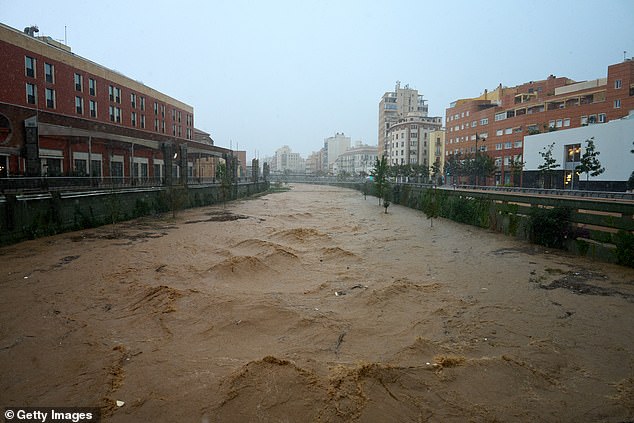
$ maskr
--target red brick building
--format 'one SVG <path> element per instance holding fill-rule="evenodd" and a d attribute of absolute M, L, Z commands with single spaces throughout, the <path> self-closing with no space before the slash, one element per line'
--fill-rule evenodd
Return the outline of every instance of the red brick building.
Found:
<path fill-rule="evenodd" d="M 487 181 L 488 184 L 509 184 L 512 180 L 510 165 L 513 160 L 522 160 L 524 136 L 544 132 L 562 130 L 588 125 L 599 124 L 624 117 L 634 108 L 634 60 L 626 59 L 625 61 L 608 67 L 607 77 L 590 81 L 576 82 L 568 78 L 551 76 L 544 80 L 528 82 L 511 88 L 500 86 L 491 92 L 485 91 L 480 97 L 456 100 L 446 111 L 445 160 L 450 156 L 465 157 L 478 151 L 494 158 L 497 166 L 495 176 Z"/>
<path fill-rule="evenodd" d="M 15 176 L 92 176 L 99 179 L 116 178 L 133 181 L 164 180 L 178 177 L 186 181 L 187 177 L 214 177 L 198 174 L 197 162 L 228 154 L 229 150 L 196 140 L 194 126 L 194 111 L 192 107 L 128 77 L 72 53 L 70 48 L 47 37 L 34 37 L 32 32 L 21 32 L 0 23 L 0 177 Z"/>

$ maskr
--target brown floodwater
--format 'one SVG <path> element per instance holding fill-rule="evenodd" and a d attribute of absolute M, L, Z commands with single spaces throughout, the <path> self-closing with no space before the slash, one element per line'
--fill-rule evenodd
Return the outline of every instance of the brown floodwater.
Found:
<path fill-rule="evenodd" d="M 386 215 L 374 197 L 365 198 L 356 191 L 324 186 L 294 185 L 292 190 L 219 206 L 183 211 L 176 217 L 149 218 L 49 237 L 0 248 L 0 406 L 102 406 L 105 422 L 388 422 L 621 422 L 634 420 L 634 269 L 582 259 L 521 242 L 499 234 L 437 218 L 431 225 L 421 212 L 392 204 Z"/>

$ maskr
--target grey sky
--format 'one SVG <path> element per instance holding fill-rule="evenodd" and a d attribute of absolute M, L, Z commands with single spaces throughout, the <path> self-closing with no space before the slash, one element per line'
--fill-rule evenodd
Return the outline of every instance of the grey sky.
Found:
<path fill-rule="evenodd" d="M 608 65 L 622 61 L 624 50 L 629 58 L 634 56 L 634 0 L 464 1 L 284 1 L 192 1 L 132 0 L 86 1 L 0 0 L 0 22 L 20 30 L 34 23 L 39 26 L 41 34 L 64 40 L 64 25 L 73 52 L 129 76 L 195 107 L 195 126 L 212 134 L 217 145 L 247 150 L 249 159 L 258 151 L 260 157 L 272 154 L 279 146 L 288 145 L 303 156 L 322 147 L 324 138 L 340 132 L 374 146 L 377 142 L 378 103 L 384 92 L 392 90 L 397 79 L 419 90 L 428 100 L 430 115 L 442 116 L 452 100 L 479 95 L 483 90 L 545 78 L 551 74 L 582 80 L 605 77 Z"/>

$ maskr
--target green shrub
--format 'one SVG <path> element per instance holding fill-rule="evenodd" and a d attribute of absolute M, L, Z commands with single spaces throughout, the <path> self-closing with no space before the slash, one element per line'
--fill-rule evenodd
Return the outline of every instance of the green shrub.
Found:
<path fill-rule="evenodd" d="M 551 209 L 541 208 L 533 208 L 530 213 L 528 225 L 529 235 L 531 242 L 553 248 L 565 249 L 566 240 L 571 236 L 571 229 L 570 220 L 571 212 L 570 208 L 564 207 L 556 207 Z"/>
<path fill-rule="evenodd" d="M 624 230 L 620 230 L 614 237 L 614 243 L 616 246 L 616 255 L 617 263 L 625 266 L 634 267 L 634 234 Z"/>

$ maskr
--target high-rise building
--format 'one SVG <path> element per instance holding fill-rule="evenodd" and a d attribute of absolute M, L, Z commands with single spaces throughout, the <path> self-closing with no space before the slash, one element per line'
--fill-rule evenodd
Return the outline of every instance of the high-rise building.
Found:
<path fill-rule="evenodd" d="M 511 88 L 500 85 L 491 92 L 486 90 L 480 97 L 455 100 L 446 111 L 446 129 L 445 152 L 446 158 L 450 156 L 463 157 L 479 152 L 487 154 L 495 159 L 497 170 L 487 183 L 500 184 L 512 183 L 512 163 L 522 160 L 525 136 L 546 132 L 559 131 L 590 125 L 600 124 L 627 116 L 630 110 L 634 109 L 634 60 L 626 59 L 621 63 L 609 65 L 606 77 L 588 81 L 577 82 L 566 77 L 550 76 L 543 80 L 531 81 Z"/>
<path fill-rule="evenodd" d="M 293 153 L 289 146 L 286 145 L 276 150 L 275 157 L 275 167 L 270 169 L 275 172 L 280 172 L 289 171 L 293 173 L 305 173 L 305 160 L 301 157 L 299 153 Z"/>
<path fill-rule="evenodd" d="M 379 105 L 378 145 L 378 149 L 379 157 L 385 156 L 387 149 L 387 132 L 393 124 L 397 123 L 411 113 L 416 112 L 419 117 L 428 117 L 428 106 L 422 96 L 415 88 L 410 88 L 407 83 L 402 89 L 399 81 L 397 81 L 394 91 L 385 93 L 381 99 Z"/>
<path fill-rule="evenodd" d="M 322 163 L 322 171 L 326 173 L 326 174 L 331 173 L 333 165 L 338 157 L 349 149 L 351 145 L 351 137 L 346 137 L 343 132 L 341 133 L 336 133 L 333 137 L 329 137 L 324 140 L 324 157 Z"/>

